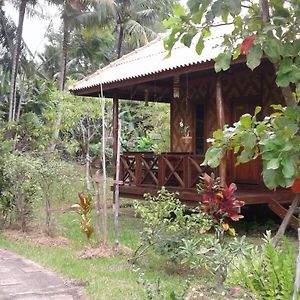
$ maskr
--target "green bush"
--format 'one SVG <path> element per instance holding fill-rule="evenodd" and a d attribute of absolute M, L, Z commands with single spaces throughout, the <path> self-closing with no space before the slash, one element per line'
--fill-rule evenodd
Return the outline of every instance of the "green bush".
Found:
<path fill-rule="evenodd" d="M 236 281 L 252 292 L 258 299 L 271 300 L 283 300 L 292 299 L 293 291 L 293 284 L 295 275 L 296 259 L 296 255 L 294 247 L 287 239 L 283 239 L 283 242 L 281 246 L 275 248 L 272 243 L 271 233 L 269 230 L 264 237 L 264 243 L 259 247 L 253 249 L 249 256 L 244 259 L 241 264 L 239 270 L 236 274 Z"/>
<path fill-rule="evenodd" d="M 145 199 L 147 202 L 146 206 L 140 202 L 135 202 L 134 205 L 136 212 L 143 220 L 144 224 L 144 228 L 141 233 L 140 244 L 134 254 L 133 259 L 134 260 L 144 255 L 151 248 L 163 254 L 173 261 L 180 260 L 179 255 L 179 250 L 183 243 L 183 239 L 188 236 L 197 239 L 201 233 L 205 232 L 211 228 L 212 224 L 211 220 L 207 217 L 205 213 L 201 212 L 198 208 L 188 211 L 186 206 L 177 198 L 177 193 L 170 193 L 163 187 L 157 194 L 156 196 L 146 195 Z"/>
<path fill-rule="evenodd" d="M 3 166 L 3 179 L 10 184 L 6 186 L 5 197 L 5 201 L 3 197 L 2 203 L 10 204 L 11 208 L 5 211 L 10 212 L 10 216 L 20 227 L 24 231 L 25 231 L 32 216 L 32 206 L 35 200 L 40 199 L 40 190 L 34 172 L 38 166 L 36 160 L 29 155 L 22 154 L 15 152 L 17 153 L 5 155 Z"/>

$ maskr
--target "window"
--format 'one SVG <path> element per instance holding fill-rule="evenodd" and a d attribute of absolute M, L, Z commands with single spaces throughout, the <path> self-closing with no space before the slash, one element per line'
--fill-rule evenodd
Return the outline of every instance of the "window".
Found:
<path fill-rule="evenodd" d="M 204 152 L 204 142 L 205 144 L 204 135 L 204 105 L 202 104 L 198 104 L 196 108 L 196 153 L 199 154 L 203 154 Z"/>

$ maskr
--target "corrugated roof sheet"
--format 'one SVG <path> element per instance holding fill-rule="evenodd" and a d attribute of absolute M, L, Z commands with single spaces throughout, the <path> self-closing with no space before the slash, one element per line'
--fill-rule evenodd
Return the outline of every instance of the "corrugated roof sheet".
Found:
<path fill-rule="evenodd" d="M 193 45 L 189 48 L 180 43 L 175 44 L 170 57 L 166 58 L 168 51 L 164 49 L 163 42 L 163 38 L 160 36 L 151 42 L 142 47 L 137 49 L 130 53 L 111 63 L 105 67 L 88 76 L 69 87 L 69 90 L 76 91 L 83 89 L 87 89 L 101 84 L 108 84 L 159 73 L 166 71 L 209 61 L 215 58 L 222 50 L 220 45 L 222 41 L 222 36 L 226 28 L 218 28 L 209 39 L 205 40 L 205 46 L 201 55 L 197 54 Z"/>

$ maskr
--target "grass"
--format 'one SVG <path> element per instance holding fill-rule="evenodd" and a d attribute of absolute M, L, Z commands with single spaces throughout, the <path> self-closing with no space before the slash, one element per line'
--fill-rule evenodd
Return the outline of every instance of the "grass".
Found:
<path fill-rule="evenodd" d="M 77 202 L 77 192 L 83 190 L 84 182 L 79 179 L 64 187 L 59 185 L 54 188 L 53 197 L 53 219 L 56 228 L 60 229 L 59 234 L 68 239 L 69 243 L 63 247 L 43 246 L 35 244 L 24 239 L 15 240 L 0 232 L 0 247 L 14 251 L 43 265 L 57 272 L 67 278 L 81 281 L 87 283 L 84 287 L 87 294 L 91 299 L 145 299 L 145 287 L 139 282 L 139 273 L 133 270 L 139 268 L 145 274 L 145 278 L 154 283 L 160 278 L 163 290 L 169 295 L 172 291 L 180 292 L 184 289 L 186 279 L 203 286 L 208 278 L 205 274 L 194 273 L 191 280 L 189 273 L 177 265 L 166 261 L 163 257 L 153 253 L 139 261 L 137 266 L 132 266 L 127 260 L 127 256 L 121 255 L 89 259 L 79 259 L 79 253 L 87 246 L 95 246 L 95 240 L 89 242 L 80 230 L 80 216 L 71 212 L 62 213 L 73 203 Z M 133 249 L 137 246 L 142 225 L 141 219 L 134 218 L 132 208 L 121 208 L 119 221 L 120 235 L 119 239 L 122 245 Z M 35 227 L 42 227 L 44 220 L 44 209 L 42 203 L 36 203 L 34 218 Z M 109 243 L 113 245 L 113 216 L 110 208 L 109 213 Z M 262 241 L 256 231 L 254 235 L 250 234 L 249 241 L 255 244 Z M 107 194 L 109 203 L 111 203 L 112 195 L 109 188 Z M 240 227 L 241 231 L 249 226 L 241 221 Z M 131 200 L 123 200 L 122 204 L 130 204 Z M 111 179 L 107 184 L 111 186 Z"/>
<path fill-rule="evenodd" d="M 72 241 L 68 246 L 60 247 L 48 247 L 35 245 L 18 240 L 18 241 L 11 240 L 0 234 L 0 247 L 12 250 L 26 257 L 30 258 L 44 266 L 49 267 L 69 279 L 76 279 L 90 283 L 85 287 L 87 293 L 91 299 L 132 299 L 135 297 L 138 299 L 143 299 L 143 287 L 137 283 L 139 275 L 127 261 L 127 258 L 121 255 L 113 257 L 105 257 L 89 259 L 79 259 L 78 254 L 88 242 L 79 229 L 78 224 L 73 222 L 74 216 L 70 214 L 64 214 L 61 219 L 61 223 L 63 228 L 63 235 Z M 155 281 L 159 277 L 168 291 L 177 290 L 180 285 L 181 287 L 184 280 L 181 274 L 172 273 L 177 271 L 167 267 L 166 263 L 160 257 L 156 256 L 151 262 L 144 261 L 141 263 L 148 266 L 144 271 L 148 280 Z M 133 247 L 137 244 L 140 225 L 140 221 L 132 217 L 120 215 L 120 242 L 128 247 Z M 109 233 L 110 241 L 113 239 L 111 230 Z"/>
<path fill-rule="evenodd" d="M 139 268 L 145 273 L 145 278 L 155 283 L 158 278 L 162 281 L 162 288 L 169 293 L 172 291 L 178 291 L 185 285 L 185 279 L 188 279 L 188 274 L 183 272 L 179 272 L 175 266 L 166 262 L 161 256 L 152 254 L 151 258 L 141 260 L 137 266 L 133 266 L 127 262 L 127 256 L 121 255 L 89 259 L 80 259 L 79 254 L 87 245 L 95 246 L 95 240 L 89 242 L 80 229 L 80 216 L 72 212 L 62 213 L 62 211 L 77 201 L 76 192 L 82 190 L 82 181 L 75 182 L 62 193 L 58 186 L 56 190 L 60 200 L 54 201 L 53 208 L 54 209 L 53 218 L 56 228 L 60 228 L 60 234 L 69 240 L 68 244 L 62 247 L 45 246 L 38 245 L 23 239 L 16 240 L 9 238 L 0 231 L 0 247 L 14 251 L 41 264 L 57 272 L 67 278 L 89 283 L 84 287 L 88 296 L 92 299 L 144 299 L 144 287 L 138 281 L 140 273 L 133 270 Z M 142 224 L 140 219 L 134 218 L 132 213 L 128 215 L 129 208 L 121 208 L 119 222 L 120 234 L 119 238 L 122 245 L 134 249 L 137 245 Z M 41 202 L 40 205 L 36 205 L 34 221 L 35 227 L 41 227 L 44 221 L 44 209 Z M 109 211 L 109 241 L 112 246 L 113 243 L 113 218 L 111 208 Z M 110 202 L 111 200 L 111 192 L 108 190 L 108 196 Z M 126 203 L 131 202 L 126 199 Z"/>

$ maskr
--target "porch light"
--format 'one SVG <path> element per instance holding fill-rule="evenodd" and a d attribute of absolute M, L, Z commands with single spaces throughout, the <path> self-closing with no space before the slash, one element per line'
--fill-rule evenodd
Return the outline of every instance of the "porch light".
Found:
<path fill-rule="evenodd" d="M 174 76 L 173 87 L 173 97 L 174 99 L 178 99 L 180 96 L 180 80 L 179 76 Z"/>

